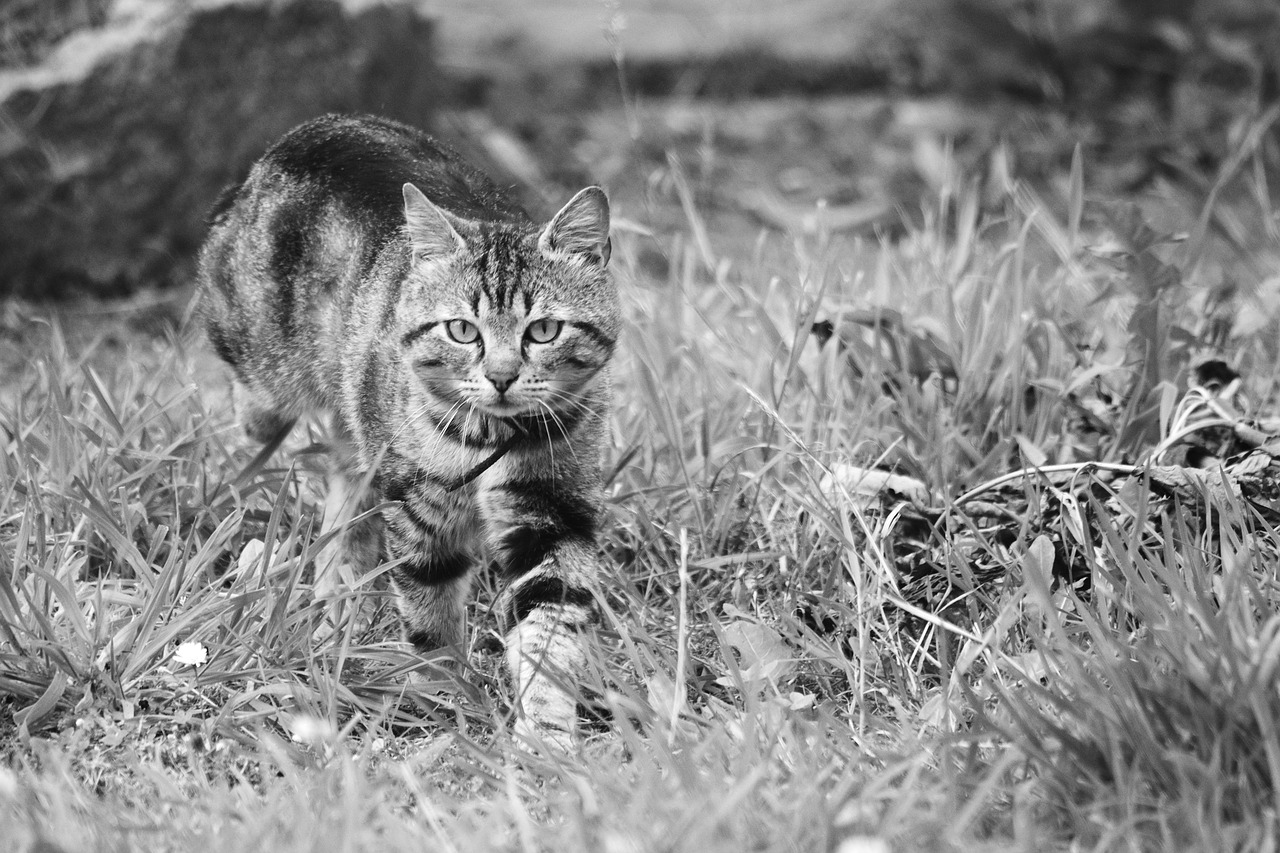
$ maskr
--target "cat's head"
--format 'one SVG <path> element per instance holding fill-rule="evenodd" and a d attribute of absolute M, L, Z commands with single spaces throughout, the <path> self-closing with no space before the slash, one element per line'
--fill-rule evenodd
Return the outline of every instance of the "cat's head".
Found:
<path fill-rule="evenodd" d="M 499 417 L 540 416 L 562 421 L 583 410 L 582 400 L 611 358 L 620 327 L 617 293 L 606 269 L 610 254 L 608 201 L 600 187 L 587 187 L 572 198 L 542 229 L 512 223 L 464 220 L 437 207 L 411 183 L 404 186 L 405 227 L 411 258 L 397 311 L 404 355 L 436 403 L 458 408 L 460 418 L 476 411 Z"/>

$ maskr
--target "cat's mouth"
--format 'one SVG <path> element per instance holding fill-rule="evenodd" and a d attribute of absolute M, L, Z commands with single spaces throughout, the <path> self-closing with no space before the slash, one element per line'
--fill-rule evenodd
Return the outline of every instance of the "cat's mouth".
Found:
<path fill-rule="evenodd" d="M 519 415 L 530 414 L 536 411 L 536 407 L 531 405 L 526 401 L 515 400 L 504 396 L 484 401 L 479 404 L 479 408 L 487 414 L 501 418 L 507 418 Z"/>

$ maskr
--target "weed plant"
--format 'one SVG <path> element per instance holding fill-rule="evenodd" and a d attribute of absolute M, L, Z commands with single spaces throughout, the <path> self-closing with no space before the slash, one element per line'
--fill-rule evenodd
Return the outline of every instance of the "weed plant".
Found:
<path fill-rule="evenodd" d="M 618 234 L 615 261 L 630 320 L 619 362 L 600 637 L 582 682 L 592 718 L 576 755 L 538 755 L 513 744 L 487 585 L 472 611 L 472 666 L 459 681 L 401 650 L 386 592 L 375 574 L 328 601 L 314 596 L 323 433 L 303 430 L 275 455 L 247 445 L 208 366 L 211 358 L 188 329 L 120 351 L 64 337 L 57 322 L 34 346 L 27 370 L 8 385 L 0 418 L 0 836 L 12 850 L 875 850 L 1265 850 L 1277 845 L 1280 629 L 1276 534 L 1253 504 L 1208 493 L 1200 509 L 1156 509 L 1149 488 L 1126 492 L 1122 517 L 1104 498 L 1063 513 L 1092 579 L 1086 589 L 1054 579 L 1055 544 L 1028 524 L 1009 541 L 976 541 L 999 560 L 998 581 L 979 589 L 962 549 L 926 528 L 935 562 L 927 568 L 966 606 L 941 609 L 915 594 L 894 555 L 904 516 L 894 500 L 863 501 L 830 475 L 841 464 L 886 468 L 918 480 L 936 505 L 963 518 L 958 495 L 1024 466 L 1096 460 L 1139 464 L 1166 435 L 1189 360 L 1226 342 L 1260 409 L 1269 399 L 1277 356 L 1275 329 L 1245 293 L 1241 334 L 1215 340 L 1205 278 L 1210 237 L 1181 240 L 1148 224 L 1141 209 L 1088 205 L 1078 160 L 1056 205 L 1015 184 L 993 194 L 958 179 L 917 228 L 852 269 L 841 238 L 795 239 L 792 261 L 774 270 L 750 258 L 718 257 L 692 205 L 688 233 L 662 243 L 671 274 L 647 275 L 638 259 L 648 235 Z M 853 372 L 848 347 L 816 345 L 812 323 L 845 307 L 895 312 L 903 336 L 925 341 L 954 374 L 916 376 L 876 345 Z M 417 668 L 440 688 L 433 711 L 403 700 L 403 682 Z M 1027 475 L 1029 497 L 1053 484 Z M 1250 249 L 1275 261 L 1276 245 Z M 1102 426 L 1082 430 L 1082 411 Z"/>

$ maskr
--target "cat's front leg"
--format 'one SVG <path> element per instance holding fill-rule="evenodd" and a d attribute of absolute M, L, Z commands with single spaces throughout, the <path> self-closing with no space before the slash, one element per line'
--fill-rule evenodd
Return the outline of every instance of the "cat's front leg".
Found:
<path fill-rule="evenodd" d="M 427 497 L 412 494 L 404 496 L 400 503 L 384 510 L 386 556 L 397 563 L 390 572 L 395 591 L 405 639 L 417 653 L 425 657 L 438 657 L 441 652 L 448 652 L 459 661 L 465 654 L 465 606 L 470 587 L 470 573 L 476 560 L 471 549 L 451 536 L 448 518 L 432 516 L 425 505 Z"/>
<path fill-rule="evenodd" d="M 563 541 L 532 571 L 513 580 L 504 592 L 501 604 L 505 632 L 506 662 L 518 704 L 517 735 L 536 746 L 544 741 L 563 749 L 570 746 L 577 722 L 578 680 L 586 665 L 586 634 L 595 623 L 595 611 L 584 568 L 595 561 L 594 545 L 589 548 L 576 541 Z"/>
<path fill-rule="evenodd" d="M 576 725 L 577 681 L 586 664 L 585 634 L 596 621 L 592 588 L 598 570 L 595 540 L 598 508 L 593 491 L 563 480 L 516 477 L 492 484 L 482 504 L 491 552 L 508 579 L 498 609 L 505 633 L 507 662 L 518 709 L 517 734 L 533 745 L 570 746 Z"/>

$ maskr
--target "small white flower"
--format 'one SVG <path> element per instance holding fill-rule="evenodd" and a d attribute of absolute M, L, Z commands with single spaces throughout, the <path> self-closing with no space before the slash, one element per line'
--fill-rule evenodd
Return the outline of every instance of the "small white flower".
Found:
<path fill-rule="evenodd" d="M 175 663 L 180 665 L 197 667 L 206 663 L 208 659 L 208 650 L 203 644 L 195 641 L 187 641 L 179 644 L 173 658 Z"/>
<path fill-rule="evenodd" d="M 333 725 L 327 720 L 311 715 L 297 715 L 287 720 L 285 725 L 289 728 L 291 739 L 295 742 L 309 744 L 326 743 L 336 738 L 337 732 Z"/>

